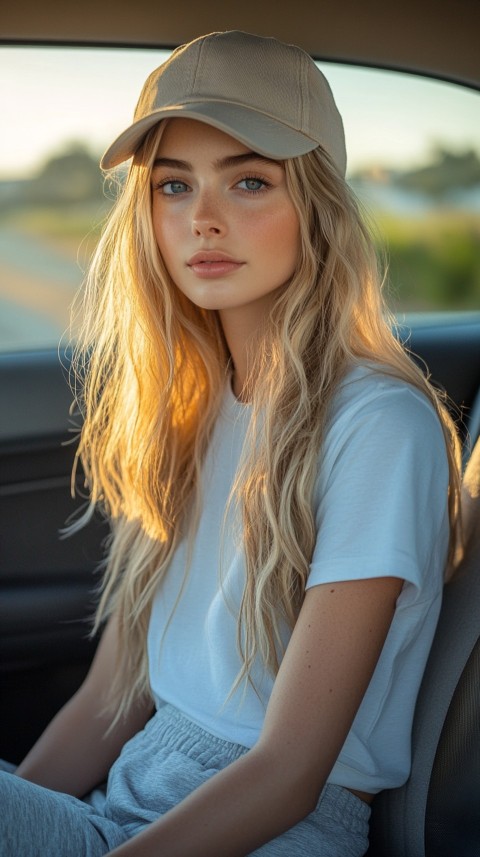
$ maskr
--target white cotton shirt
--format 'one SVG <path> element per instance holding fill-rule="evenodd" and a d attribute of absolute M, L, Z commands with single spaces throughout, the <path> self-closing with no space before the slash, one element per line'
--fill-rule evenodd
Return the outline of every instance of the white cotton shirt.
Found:
<path fill-rule="evenodd" d="M 438 419 L 425 397 L 409 385 L 366 366 L 357 366 L 347 375 L 334 401 L 320 462 L 314 498 L 317 537 L 307 587 L 354 579 L 394 576 L 405 580 L 379 662 L 329 781 L 342 786 L 370 792 L 402 785 L 410 771 L 410 735 L 415 701 L 439 614 L 449 532 L 447 507 L 448 471 L 444 438 Z M 204 504 L 186 578 L 187 552 L 185 542 L 179 545 L 166 576 L 154 599 L 148 634 L 149 676 L 156 706 L 170 702 L 203 728 L 226 740 L 252 748 L 259 736 L 274 680 L 259 662 L 254 665 L 252 678 L 256 689 L 245 683 L 231 696 L 230 691 L 241 666 L 237 645 L 237 615 L 246 575 L 238 515 L 231 511 L 224 526 L 225 508 L 238 464 L 250 416 L 250 406 L 239 403 L 228 388 L 204 465 Z M 288 643 L 289 631 L 283 628 L 284 643 Z"/>

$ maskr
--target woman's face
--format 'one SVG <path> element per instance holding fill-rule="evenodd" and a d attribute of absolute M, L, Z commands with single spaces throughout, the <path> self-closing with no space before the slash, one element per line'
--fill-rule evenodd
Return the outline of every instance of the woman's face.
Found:
<path fill-rule="evenodd" d="M 271 306 L 275 293 L 290 281 L 297 263 L 300 241 L 298 217 L 287 190 L 284 168 L 280 162 L 267 159 L 255 153 L 225 133 L 198 121 L 180 118 L 169 121 L 161 140 L 152 174 L 153 222 L 159 249 L 169 273 L 179 289 L 197 306 L 211 310 L 219 310 L 221 319 L 240 323 L 242 317 L 263 316 Z"/>

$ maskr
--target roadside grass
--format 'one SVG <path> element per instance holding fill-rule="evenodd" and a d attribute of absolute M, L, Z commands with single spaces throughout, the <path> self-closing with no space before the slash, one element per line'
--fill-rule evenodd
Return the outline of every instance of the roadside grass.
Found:
<path fill-rule="evenodd" d="M 381 237 L 378 248 L 385 250 L 388 267 L 387 272 L 387 299 L 395 312 L 441 310 L 464 310 L 480 308 L 480 218 L 472 214 L 440 209 L 427 217 L 407 219 L 383 214 L 376 217 Z"/>
<path fill-rule="evenodd" d="M 49 245 L 61 255 L 80 263 L 82 268 L 86 267 L 97 244 L 105 217 L 111 205 L 106 199 L 104 203 L 76 204 L 67 204 L 63 206 L 22 207 L 14 208 L 4 213 L 0 222 L 17 230 L 33 239 Z"/>

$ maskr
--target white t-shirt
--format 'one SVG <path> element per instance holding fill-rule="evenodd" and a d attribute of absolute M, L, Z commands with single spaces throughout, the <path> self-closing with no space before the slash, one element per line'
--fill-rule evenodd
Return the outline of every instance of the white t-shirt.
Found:
<path fill-rule="evenodd" d="M 415 700 L 439 614 L 449 531 L 447 507 L 448 470 L 443 433 L 431 405 L 414 387 L 361 365 L 348 374 L 335 398 L 319 466 L 314 502 L 318 538 L 306 587 L 328 582 L 396 575 L 405 580 L 388 636 L 374 674 L 329 781 L 347 787 L 372 792 L 404 783 L 410 770 L 410 734 Z M 237 613 L 246 579 L 239 518 L 232 510 L 224 527 L 225 510 L 250 417 L 250 407 L 238 402 L 228 388 L 204 465 L 204 503 L 186 579 L 186 543 L 179 544 L 166 579 L 154 599 L 148 635 L 150 682 L 157 706 L 169 702 L 214 735 L 252 748 L 258 739 L 274 680 L 258 661 L 252 674 L 255 690 L 247 683 L 228 696 L 241 665 L 237 644 Z M 285 643 L 289 639 L 288 628 L 283 628 Z"/>

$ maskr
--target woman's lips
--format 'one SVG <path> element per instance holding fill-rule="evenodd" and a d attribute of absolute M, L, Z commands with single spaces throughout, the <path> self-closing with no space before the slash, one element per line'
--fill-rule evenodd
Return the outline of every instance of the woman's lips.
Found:
<path fill-rule="evenodd" d="M 200 278 L 206 279 L 220 277 L 227 275 L 241 268 L 245 263 L 237 261 L 225 254 L 217 253 L 197 253 L 187 263 L 187 267 Z"/>

